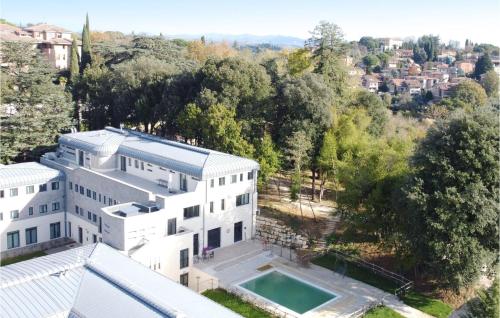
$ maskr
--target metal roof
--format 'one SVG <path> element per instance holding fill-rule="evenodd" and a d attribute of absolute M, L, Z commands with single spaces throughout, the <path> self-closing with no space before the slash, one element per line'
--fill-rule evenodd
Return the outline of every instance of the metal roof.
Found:
<path fill-rule="evenodd" d="M 59 142 L 91 153 L 98 156 L 109 156 L 115 153 L 131 157 L 187 174 L 202 180 L 247 170 L 259 169 L 258 163 L 253 160 L 216 151 L 168 140 L 155 136 L 131 130 L 107 127 L 104 130 L 66 134 L 60 137 Z"/>
<path fill-rule="evenodd" d="M 3 317 L 165 317 L 208 317 L 235 318 L 240 316 L 210 300 L 150 269 L 102 243 L 97 243 L 10 265 L 0 268 L 0 309 Z"/>
<path fill-rule="evenodd" d="M 29 185 L 48 182 L 51 180 L 64 178 L 64 172 L 51 168 L 36 162 L 28 162 L 26 163 L 22 163 L 0 166 L 0 189 L 15 187 L 25 185 Z"/>

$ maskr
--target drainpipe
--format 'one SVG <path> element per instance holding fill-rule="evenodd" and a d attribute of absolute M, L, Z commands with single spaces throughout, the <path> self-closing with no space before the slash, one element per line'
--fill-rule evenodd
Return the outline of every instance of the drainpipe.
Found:
<path fill-rule="evenodd" d="M 205 219 L 206 205 L 208 198 L 208 180 L 209 182 L 208 178 L 205 182 L 205 202 L 203 208 L 203 213 L 202 238 L 202 251 L 205 247 Z"/>

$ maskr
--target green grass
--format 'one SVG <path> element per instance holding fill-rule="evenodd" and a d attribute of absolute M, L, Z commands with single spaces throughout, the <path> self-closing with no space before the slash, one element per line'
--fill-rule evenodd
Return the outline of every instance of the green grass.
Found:
<path fill-rule="evenodd" d="M 406 304 L 421 311 L 438 318 L 447 318 L 451 314 L 453 310 L 450 306 L 443 302 L 439 300 L 431 298 L 419 293 L 414 291 L 409 291 L 406 295 L 402 297 L 402 301 Z"/>
<path fill-rule="evenodd" d="M 0 266 L 4 266 L 8 265 L 27 260 L 38 257 L 47 255 L 45 252 L 41 251 L 31 253 L 22 255 L 14 257 L 2 259 L 0 261 Z"/>
<path fill-rule="evenodd" d="M 329 254 L 317 258 L 312 261 L 315 264 L 340 273 L 345 271 L 345 275 L 393 294 L 393 293 L 400 286 L 394 282 L 379 275 L 365 268 L 349 262 L 345 265 L 343 261 L 338 260 L 334 255 Z M 421 311 L 438 318 L 447 318 L 453 310 L 450 306 L 439 300 L 435 299 L 414 291 L 410 291 L 400 299 L 406 304 Z"/>
<path fill-rule="evenodd" d="M 231 310 L 245 317 L 250 318 L 274 318 L 271 314 L 263 310 L 248 302 L 244 301 L 236 295 L 230 293 L 223 289 L 217 289 L 213 290 L 208 290 L 203 293 L 203 295 L 218 303 Z"/>
<path fill-rule="evenodd" d="M 363 318 L 404 318 L 404 316 L 403 316 L 391 309 L 387 307 L 383 306 L 379 306 L 370 310 L 364 315 L 363 314 Z"/>

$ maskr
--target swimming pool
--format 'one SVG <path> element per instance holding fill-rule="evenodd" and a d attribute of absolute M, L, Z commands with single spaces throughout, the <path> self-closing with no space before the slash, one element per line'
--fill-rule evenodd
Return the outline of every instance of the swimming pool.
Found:
<path fill-rule="evenodd" d="M 272 270 L 272 271 L 239 284 L 239 286 L 257 295 L 289 309 L 296 313 L 303 314 L 326 303 L 327 302 L 337 297 L 336 295 L 295 278 L 280 271 Z"/>

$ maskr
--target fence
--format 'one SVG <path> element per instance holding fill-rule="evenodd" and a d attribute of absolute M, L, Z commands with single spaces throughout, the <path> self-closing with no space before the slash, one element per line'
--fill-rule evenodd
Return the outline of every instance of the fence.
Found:
<path fill-rule="evenodd" d="M 315 254 L 314 257 L 316 257 L 328 254 L 332 254 L 336 257 L 342 259 L 346 261 L 367 269 L 400 285 L 395 291 L 394 294 L 397 296 L 403 295 L 413 287 L 413 282 L 403 276 L 396 273 L 390 271 L 382 267 L 372 263 L 366 261 L 358 257 L 341 252 L 342 251 L 335 250 L 331 248 L 328 248 L 324 250 Z"/>

